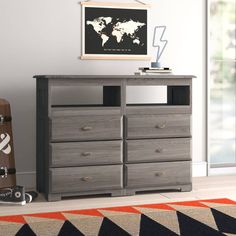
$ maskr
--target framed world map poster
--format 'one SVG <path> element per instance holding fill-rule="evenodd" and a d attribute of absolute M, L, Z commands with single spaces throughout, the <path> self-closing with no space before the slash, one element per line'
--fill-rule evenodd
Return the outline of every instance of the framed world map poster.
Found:
<path fill-rule="evenodd" d="M 82 6 L 82 54 L 81 59 L 120 59 L 143 60 L 150 60 L 148 53 L 148 37 L 147 33 L 148 13 L 149 5 L 144 4 L 130 3 L 130 4 L 91 2 L 81 2 Z"/>

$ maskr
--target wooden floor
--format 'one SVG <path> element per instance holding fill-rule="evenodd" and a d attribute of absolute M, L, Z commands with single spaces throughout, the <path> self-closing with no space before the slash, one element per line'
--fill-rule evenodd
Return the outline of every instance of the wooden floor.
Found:
<path fill-rule="evenodd" d="M 181 201 L 203 199 L 225 198 L 229 198 L 236 201 L 236 175 L 232 176 L 225 176 L 203 177 L 199 177 L 193 178 L 193 191 L 184 193 L 178 192 L 152 193 L 138 194 L 134 196 L 120 197 L 111 197 L 107 196 L 74 198 L 75 199 L 68 199 L 57 202 L 47 202 L 41 194 L 36 201 L 32 203 L 22 206 L 15 205 L 15 206 L 10 205 L 6 205 L 0 204 L 0 215 L 9 215 L 25 213 L 32 213 L 43 212 L 82 209 L 106 207 L 128 205 L 144 204 L 151 203 L 161 203 L 177 201 Z"/>

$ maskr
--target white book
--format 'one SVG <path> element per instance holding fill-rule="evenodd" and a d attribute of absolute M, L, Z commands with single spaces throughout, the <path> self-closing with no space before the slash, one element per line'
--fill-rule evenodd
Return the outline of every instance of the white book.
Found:
<path fill-rule="evenodd" d="M 153 72 L 145 72 L 139 71 L 141 72 L 137 71 L 139 72 L 134 72 L 135 75 L 154 75 L 163 74 L 161 75 L 166 74 L 172 74 L 172 71 L 167 71 Z"/>

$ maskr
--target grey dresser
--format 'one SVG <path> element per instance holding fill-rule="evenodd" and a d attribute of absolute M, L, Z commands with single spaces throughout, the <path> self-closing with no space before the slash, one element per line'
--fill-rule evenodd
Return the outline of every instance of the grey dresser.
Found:
<path fill-rule="evenodd" d="M 49 201 L 59 200 L 63 197 L 98 194 L 109 194 L 113 196 L 132 195 L 140 191 L 148 191 L 172 189 L 183 191 L 190 191 L 192 187 L 191 175 L 191 121 L 192 101 L 191 96 L 193 75 L 155 75 L 151 76 L 113 75 L 101 75 L 97 76 L 79 75 L 70 76 L 58 75 L 35 75 L 37 83 L 37 188 L 39 192 L 43 192 Z M 102 88 L 102 104 L 53 104 L 52 94 L 55 88 L 83 88 L 83 86 L 98 86 Z M 166 86 L 166 103 L 154 103 L 128 104 L 127 99 L 127 90 L 129 86 L 144 88 L 144 94 L 146 86 Z"/>

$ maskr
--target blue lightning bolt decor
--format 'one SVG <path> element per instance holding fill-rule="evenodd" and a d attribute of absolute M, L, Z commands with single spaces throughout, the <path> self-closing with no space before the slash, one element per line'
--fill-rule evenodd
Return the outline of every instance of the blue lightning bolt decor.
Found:
<path fill-rule="evenodd" d="M 156 62 L 152 62 L 151 65 L 153 67 L 160 67 L 160 60 L 159 62 L 161 55 L 162 55 L 165 48 L 168 42 L 168 40 L 164 40 L 163 37 L 166 30 L 166 26 L 156 26 L 154 29 L 153 43 L 153 47 L 157 47 L 157 53 Z"/>

